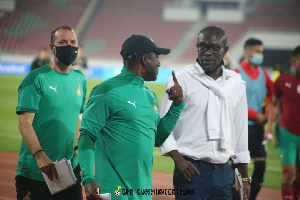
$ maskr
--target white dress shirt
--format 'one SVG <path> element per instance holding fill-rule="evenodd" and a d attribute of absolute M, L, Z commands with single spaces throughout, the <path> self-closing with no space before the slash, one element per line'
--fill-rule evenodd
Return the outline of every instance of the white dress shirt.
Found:
<path fill-rule="evenodd" d="M 176 74 L 177 79 L 183 90 L 183 97 L 185 102 L 185 106 L 177 123 L 173 131 L 165 142 L 161 147 L 162 155 L 167 156 L 169 151 L 178 150 L 180 154 L 195 160 L 202 160 L 210 163 L 219 164 L 226 163 L 231 156 L 235 163 L 250 163 L 250 157 L 248 147 L 247 102 L 246 95 L 246 86 L 240 75 L 233 71 L 225 69 L 222 65 L 222 76 L 215 80 L 205 74 L 199 64 L 195 63 L 187 66 Z M 168 94 L 165 93 L 162 99 L 160 110 L 160 115 L 164 116 L 172 103 L 168 98 Z M 172 77 L 170 77 L 165 87 L 169 88 L 174 85 Z M 213 133 L 219 133 L 219 137 L 216 138 L 209 130 L 212 128 L 215 123 L 215 129 Z M 224 149 L 221 141 L 227 138 L 227 144 Z M 224 116 L 227 118 L 224 127 Z M 224 104 L 227 109 L 222 109 Z M 211 95 L 212 90 L 215 95 Z M 217 105 L 216 101 L 221 101 Z M 222 93 L 220 97 L 218 93 Z M 222 103 L 222 98 L 225 102 Z"/>

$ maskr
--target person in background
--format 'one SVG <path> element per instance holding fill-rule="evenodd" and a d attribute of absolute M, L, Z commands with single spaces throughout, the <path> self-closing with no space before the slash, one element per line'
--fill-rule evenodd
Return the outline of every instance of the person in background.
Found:
<path fill-rule="evenodd" d="M 50 63 L 49 51 L 48 48 L 43 48 L 40 52 L 38 57 L 32 62 L 31 67 L 31 71 L 35 69 L 45 65 L 45 64 Z"/>
<path fill-rule="evenodd" d="M 176 125 L 172 133 L 161 147 L 162 156 L 169 156 L 174 160 L 175 166 L 173 177 L 174 188 L 178 190 L 194 190 L 194 194 L 186 195 L 175 194 L 175 200 L 182 200 L 210 199 L 223 200 L 232 200 L 232 187 L 234 183 L 234 174 L 228 162 L 230 158 L 237 164 L 242 177 L 244 189 L 244 194 L 243 198 L 248 199 L 251 179 L 248 175 L 248 165 L 250 158 L 248 147 L 247 118 L 246 86 L 240 75 L 230 70 L 225 69 L 223 59 L 229 48 L 227 45 L 227 36 L 225 32 L 222 28 L 214 26 L 207 26 L 199 32 L 197 45 L 198 57 L 195 64 L 188 65 L 177 73 L 176 76 L 183 89 L 183 97 L 186 104 Z M 161 116 L 165 115 L 172 103 L 165 94 L 162 99 L 160 112 Z M 166 84 L 167 88 L 174 84 L 171 77 Z"/>
<path fill-rule="evenodd" d="M 76 35 L 73 29 L 68 26 L 61 26 L 52 31 L 51 36 L 50 51 L 55 56 L 51 62 L 30 72 L 23 80 L 20 85 L 18 91 L 18 102 L 16 112 L 19 116 L 19 127 L 22 137 L 20 152 L 15 180 L 16 180 L 17 200 L 30 199 L 78 200 L 83 200 L 82 192 L 80 170 L 77 157 L 77 146 L 78 142 L 80 121 L 79 114 L 83 112 L 85 106 L 86 88 L 86 80 L 84 75 L 79 71 L 71 69 L 72 63 L 77 55 L 78 44 Z M 53 195 L 51 195 L 44 178 L 40 172 L 45 173 L 50 180 L 58 179 L 58 175 L 53 162 L 64 158 L 70 160 L 74 173 L 77 178 L 76 184 L 68 189 Z"/>
<path fill-rule="evenodd" d="M 275 65 L 275 69 L 272 73 L 272 80 L 274 83 L 279 76 L 284 74 L 289 71 L 288 69 L 283 62 L 277 62 Z"/>
<path fill-rule="evenodd" d="M 282 168 L 282 180 L 281 191 L 283 200 L 298 200 L 300 197 L 300 46 L 297 46 L 293 51 L 291 60 L 293 68 L 287 73 L 278 77 L 274 84 L 275 94 L 270 105 L 269 114 L 269 122 L 267 128 L 266 133 L 273 133 L 272 124 L 276 117 L 280 103 L 282 103 L 283 110 L 282 117 L 281 117 L 279 130 L 277 134 L 277 139 Z"/>
<path fill-rule="evenodd" d="M 264 175 L 266 167 L 266 153 L 264 140 L 268 140 L 268 136 L 264 134 L 264 126 L 267 121 L 267 117 L 264 115 L 262 103 L 266 98 L 266 102 L 270 102 L 272 96 L 274 91 L 273 88 L 273 83 L 269 76 L 268 72 L 261 67 L 263 60 L 263 45 L 262 41 L 254 38 L 250 38 L 245 42 L 244 47 L 244 60 L 240 64 L 234 71 L 235 71 L 241 74 L 243 80 L 246 81 L 246 87 L 248 110 L 248 140 L 250 155 L 254 162 L 254 170 L 252 176 L 251 190 L 249 200 L 255 200 L 263 184 L 264 179 Z"/>
<path fill-rule="evenodd" d="M 272 80 L 274 83 L 277 79 L 279 77 L 284 74 L 288 72 L 289 70 L 284 63 L 280 61 L 275 64 L 275 69 L 272 73 Z M 282 102 L 280 102 L 279 111 L 276 118 L 274 122 L 275 122 L 275 127 L 276 139 L 277 137 L 278 132 L 279 134 L 280 123 L 282 112 L 283 114 Z M 269 108 L 269 104 L 268 107 L 264 110 L 266 110 L 265 114 L 268 118 L 269 113 L 268 112 Z M 276 148 L 278 146 L 277 142 L 276 144 Z"/>

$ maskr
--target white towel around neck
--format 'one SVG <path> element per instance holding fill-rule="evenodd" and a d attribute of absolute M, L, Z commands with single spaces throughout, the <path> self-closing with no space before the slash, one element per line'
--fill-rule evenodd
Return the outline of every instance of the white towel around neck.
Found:
<path fill-rule="evenodd" d="M 225 150 L 229 147 L 230 143 L 230 133 L 232 130 L 230 120 L 229 110 L 228 105 L 228 101 L 225 95 L 230 92 L 232 88 L 233 84 L 236 84 L 237 76 L 228 76 L 229 78 L 227 80 L 227 74 L 223 74 L 226 78 L 226 83 L 221 86 L 213 79 L 205 74 L 203 70 L 197 62 L 195 64 L 187 66 L 184 70 L 203 85 L 209 89 L 207 108 L 206 113 L 207 129 L 208 139 L 219 139 L 221 142 L 221 149 Z M 223 73 L 226 73 L 225 68 L 222 66 Z"/>

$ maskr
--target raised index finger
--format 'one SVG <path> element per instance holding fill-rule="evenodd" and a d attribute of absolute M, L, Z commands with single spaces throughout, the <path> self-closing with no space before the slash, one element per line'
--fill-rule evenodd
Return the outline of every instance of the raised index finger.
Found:
<path fill-rule="evenodd" d="M 172 69 L 172 73 L 174 85 L 179 85 L 179 84 L 175 75 L 174 71 Z"/>

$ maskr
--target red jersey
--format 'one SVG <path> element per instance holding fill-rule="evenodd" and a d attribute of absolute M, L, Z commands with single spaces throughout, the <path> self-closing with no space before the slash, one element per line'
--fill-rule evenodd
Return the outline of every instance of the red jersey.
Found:
<path fill-rule="evenodd" d="M 283 111 L 280 123 L 280 125 L 289 131 L 296 135 L 300 135 L 300 78 L 295 77 L 295 76 L 291 70 L 291 73 L 288 73 L 280 76 L 275 82 L 274 87 L 275 91 L 275 95 L 277 98 L 281 98 L 282 101 Z"/>
<path fill-rule="evenodd" d="M 240 65 L 250 79 L 255 80 L 257 80 L 259 76 L 259 69 L 257 65 L 253 70 L 251 67 L 251 65 L 243 60 L 240 64 Z M 262 68 L 265 78 L 265 84 L 267 91 L 266 97 L 266 101 L 269 103 L 271 100 L 274 93 L 273 83 L 269 76 L 268 72 L 264 69 Z M 248 118 L 251 119 L 256 119 L 258 114 L 258 112 L 252 109 L 248 109 Z M 238 69 L 237 68 L 232 70 L 236 72 L 239 73 L 240 73 Z"/>

